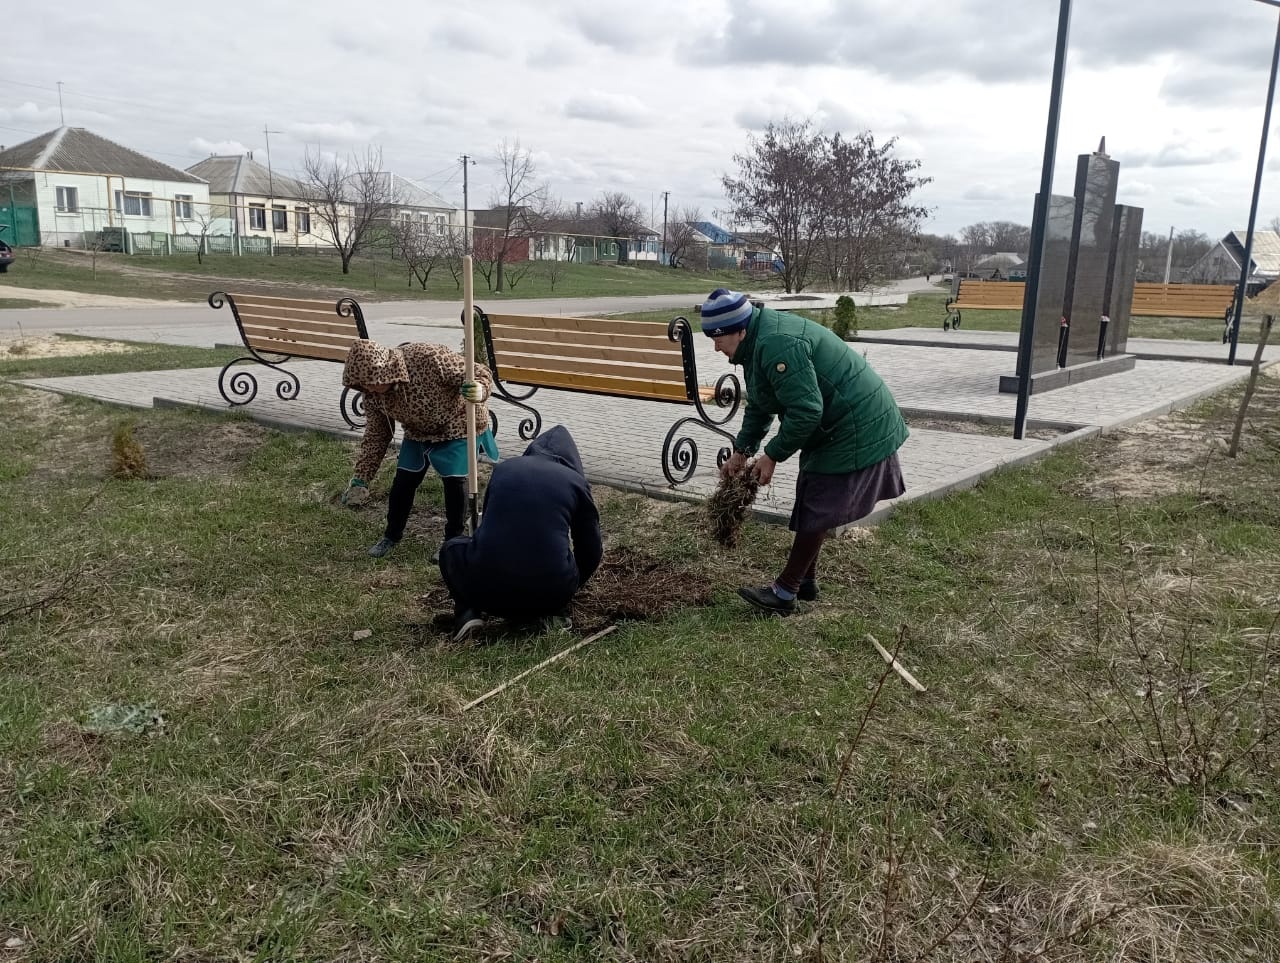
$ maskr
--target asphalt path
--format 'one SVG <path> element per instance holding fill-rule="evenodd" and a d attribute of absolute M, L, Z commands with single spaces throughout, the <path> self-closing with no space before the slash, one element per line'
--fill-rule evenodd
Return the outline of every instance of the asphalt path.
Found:
<path fill-rule="evenodd" d="M 217 311 L 202 303 L 157 302 L 143 305 L 60 308 L 8 309 L 0 311 L 0 339 L 8 336 L 59 333 L 113 339 L 205 346 L 235 342 L 238 336 L 228 307 Z M 514 299 L 488 300 L 478 292 L 476 302 L 508 313 L 589 316 L 648 311 L 665 311 L 690 314 L 703 297 L 696 294 L 608 297 Z M 412 327 L 444 328 L 460 331 L 461 298 L 455 301 L 431 301 L 425 300 L 369 302 L 362 305 L 372 338 L 394 341 L 414 340 Z M 891 283 L 882 291 L 915 291 L 932 289 L 921 277 Z M 422 340 L 438 340 L 441 332 Z"/>

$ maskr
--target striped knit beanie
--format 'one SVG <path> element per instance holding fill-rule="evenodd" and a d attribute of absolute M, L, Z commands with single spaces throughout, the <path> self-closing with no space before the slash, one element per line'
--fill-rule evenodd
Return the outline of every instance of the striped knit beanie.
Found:
<path fill-rule="evenodd" d="M 746 294 L 721 288 L 711 292 L 701 308 L 701 326 L 704 334 L 711 337 L 734 333 L 746 328 L 752 313 L 752 305 Z"/>

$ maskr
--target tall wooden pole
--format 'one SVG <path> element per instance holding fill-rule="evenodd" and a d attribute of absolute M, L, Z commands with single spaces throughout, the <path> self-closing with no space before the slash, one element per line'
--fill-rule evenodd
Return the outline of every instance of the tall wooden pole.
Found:
<path fill-rule="evenodd" d="M 464 306 L 463 312 L 465 375 L 464 380 L 468 383 L 475 383 L 474 342 L 474 294 L 472 256 L 466 253 L 462 259 Z M 471 532 L 474 536 L 478 521 L 478 480 L 477 435 L 475 421 L 475 406 L 466 402 L 467 418 L 468 492 L 468 515 Z"/>

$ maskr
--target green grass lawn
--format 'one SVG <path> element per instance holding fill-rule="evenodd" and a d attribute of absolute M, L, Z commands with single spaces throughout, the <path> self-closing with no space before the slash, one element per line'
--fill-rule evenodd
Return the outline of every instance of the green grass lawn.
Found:
<path fill-rule="evenodd" d="M 317 434 L 279 433 L 240 418 L 171 410 L 134 412 L 0 383 L 0 481 L 0 957 L 29 960 L 946 960 L 1257 960 L 1280 958 L 1276 546 L 1280 541 L 1280 380 L 1262 379 L 1240 460 L 1225 459 L 1206 439 L 1225 435 L 1236 393 L 1212 399 L 1191 412 L 1077 445 L 944 500 L 905 508 L 873 533 L 833 541 L 823 554 L 821 601 L 784 622 L 751 617 L 733 588 L 775 574 L 789 539 L 782 528 L 749 524 L 737 550 L 713 543 L 698 508 L 597 489 L 609 556 L 628 550 L 711 588 L 711 604 L 619 630 L 465 714 L 460 706 L 569 644 L 571 635 L 524 631 L 457 648 L 433 633 L 423 593 L 438 593 L 439 482 L 425 483 L 405 543 L 385 562 L 363 554 L 382 527 L 388 471 L 375 482 L 373 504 L 354 512 L 333 504 L 351 470 L 352 446 Z M 127 423 L 146 457 L 147 478 L 112 477 L 112 436 Z M 867 636 L 893 649 L 929 690 L 917 695 L 886 670 Z M 42 375 L 86 370 L 63 359 L 40 367 Z M 127 726 L 109 708 L 140 707 Z"/>
<path fill-rule="evenodd" d="M 109 295 L 181 300 L 205 299 L 212 290 L 234 288 L 237 283 L 253 282 L 256 290 L 271 290 L 286 296 L 334 297 L 355 293 L 365 300 L 415 298 L 454 300 L 461 297 L 461 288 L 442 266 L 431 274 L 426 291 L 402 268 L 385 258 L 357 257 L 349 274 L 343 275 L 338 257 L 325 255 L 242 256 L 206 256 L 202 265 L 194 255 L 157 257 L 99 254 L 95 260 L 86 254 L 49 250 L 22 261 L 0 278 L 0 298 L 7 283 L 19 287 L 83 291 Z M 691 293 L 704 295 L 718 285 L 742 283 L 738 273 L 701 274 L 640 265 L 563 265 L 564 275 L 554 286 L 535 264 L 502 294 L 493 293 L 478 273 L 475 280 L 476 296 L 490 302 L 505 297 L 524 298 Z"/>

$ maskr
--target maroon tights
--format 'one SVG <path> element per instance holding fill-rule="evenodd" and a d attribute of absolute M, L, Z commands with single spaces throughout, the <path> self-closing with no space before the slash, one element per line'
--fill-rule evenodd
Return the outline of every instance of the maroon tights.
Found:
<path fill-rule="evenodd" d="M 827 530 L 812 532 L 796 532 L 788 560 L 781 575 L 776 579 L 779 585 L 791 592 L 797 592 L 802 580 L 816 580 L 816 562 L 822 546 L 827 536 Z"/>

